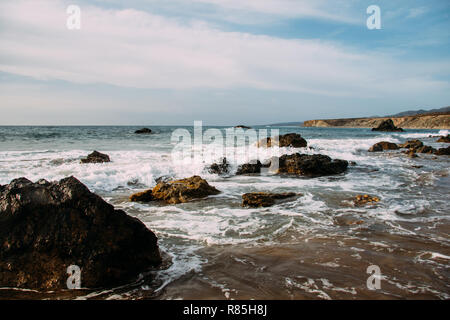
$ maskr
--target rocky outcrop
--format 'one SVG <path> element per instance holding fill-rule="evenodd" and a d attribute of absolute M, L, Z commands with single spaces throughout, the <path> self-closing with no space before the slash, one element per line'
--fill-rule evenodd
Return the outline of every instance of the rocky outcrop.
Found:
<path fill-rule="evenodd" d="M 435 154 L 438 155 L 450 155 L 450 145 L 449 147 L 443 148 L 441 148 L 435 151 Z"/>
<path fill-rule="evenodd" d="M 317 154 L 315 155 L 309 155 L 296 153 L 291 155 L 284 155 L 279 158 L 278 164 L 279 166 L 277 172 L 279 174 L 290 174 L 302 176 L 312 176 L 310 177 L 329 175 L 344 173 L 348 167 L 348 161 L 336 159 L 332 160 L 329 156 Z"/>
<path fill-rule="evenodd" d="M 387 150 L 395 150 L 399 149 L 399 146 L 397 144 L 385 141 L 383 141 L 375 144 L 367 151 L 370 152 L 379 152 Z"/>
<path fill-rule="evenodd" d="M 354 205 L 357 206 L 362 206 L 368 204 L 374 204 L 379 202 L 380 200 L 378 197 L 365 194 L 366 195 L 357 195 L 353 200 Z"/>
<path fill-rule="evenodd" d="M 101 153 L 97 151 L 93 151 L 93 152 L 83 159 L 81 159 L 81 163 L 85 164 L 88 163 L 105 163 L 110 162 L 110 158 L 108 155 Z"/>
<path fill-rule="evenodd" d="M 380 123 L 377 127 L 371 129 L 373 130 L 371 131 L 393 132 L 402 132 L 403 130 L 404 129 L 395 126 L 392 120 L 393 119 L 387 119 Z"/>
<path fill-rule="evenodd" d="M 275 145 L 277 145 L 280 147 L 289 147 L 300 148 L 307 147 L 307 141 L 298 134 L 296 133 L 290 133 L 283 135 L 279 136 L 274 139 L 270 137 L 263 139 L 258 142 L 258 147 L 271 147 Z M 275 141 L 278 140 L 278 142 Z"/>
<path fill-rule="evenodd" d="M 207 171 L 212 174 L 225 175 L 230 173 L 230 164 L 228 163 L 226 158 L 223 158 L 221 163 L 214 163 L 207 168 Z"/>
<path fill-rule="evenodd" d="M 276 202 L 276 200 L 279 200 L 293 197 L 299 195 L 291 192 L 287 193 L 277 193 L 257 192 L 252 193 L 247 193 L 242 195 L 242 200 L 243 198 L 242 204 L 243 206 L 256 207 L 268 207 L 274 205 Z"/>
<path fill-rule="evenodd" d="M 162 201 L 168 204 L 175 204 L 187 202 L 198 199 L 204 198 L 210 195 L 215 195 L 221 192 L 214 187 L 209 185 L 207 181 L 198 176 L 194 176 L 192 177 L 168 182 L 164 181 L 159 182 L 152 190 L 148 190 L 143 193 L 140 193 L 130 196 L 130 201 Z"/>
<path fill-rule="evenodd" d="M 392 119 L 395 126 L 411 129 L 450 129 L 450 113 L 446 113 L 442 114 L 437 114 L 419 115 L 396 117 L 384 117 L 362 118 L 332 119 L 313 120 L 305 121 L 303 125 L 306 127 L 336 127 L 359 128 L 370 128 L 377 127 L 382 122 L 388 119 Z"/>
<path fill-rule="evenodd" d="M 8 185 L 0 187 L 0 286 L 46 290 L 65 289 L 68 277 L 67 268 L 71 265 L 77 265 L 81 270 L 81 287 L 90 288 L 111 287 L 125 283 L 136 278 L 138 274 L 160 264 L 161 259 L 155 234 L 146 228 L 144 224 L 137 219 L 129 216 L 122 210 L 117 210 L 98 196 L 90 192 L 87 187 L 72 176 L 57 182 L 48 182 L 42 179 L 35 183 L 23 178 L 15 179 Z"/>
<path fill-rule="evenodd" d="M 152 130 L 148 128 L 141 128 L 143 129 L 139 129 L 134 132 L 136 134 L 151 134 L 152 132 Z"/>
<path fill-rule="evenodd" d="M 442 136 L 435 142 L 442 143 L 450 143 L 450 135 L 446 135 L 448 136 Z"/>

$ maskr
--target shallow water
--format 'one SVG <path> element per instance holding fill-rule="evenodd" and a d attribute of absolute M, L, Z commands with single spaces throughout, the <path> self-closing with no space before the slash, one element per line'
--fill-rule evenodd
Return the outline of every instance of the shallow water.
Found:
<path fill-rule="evenodd" d="M 301 134 L 314 149 L 282 148 L 281 153 L 319 153 L 355 162 L 345 174 L 318 178 L 294 178 L 266 175 L 222 177 L 205 172 L 204 167 L 212 162 L 216 157 L 204 161 L 196 159 L 190 163 L 173 161 L 171 134 L 178 127 L 151 127 L 156 133 L 149 135 L 134 135 L 134 127 L 0 127 L 0 185 L 23 175 L 33 181 L 40 179 L 54 180 L 73 175 L 110 203 L 138 218 L 157 234 L 166 261 L 160 269 L 152 271 L 126 286 L 110 290 L 46 293 L 23 290 L 0 289 L 0 298 L 29 298 L 136 299 L 143 298 L 166 299 L 324 299 L 407 298 L 450 299 L 449 262 L 450 257 L 449 228 L 450 207 L 447 200 L 450 193 L 449 156 L 423 155 L 413 160 L 398 152 L 368 153 L 367 149 L 375 143 L 384 140 L 398 143 L 417 138 L 434 147 L 445 147 L 429 135 L 448 134 L 445 130 L 408 130 L 403 133 L 375 133 L 367 129 L 351 129 L 276 127 L 281 133 L 296 132 Z M 184 177 L 199 174 L 223 193 L 200 201 L 176 205 L 129 203 L 127 198 L 130 194 L 153 186 L 159 176 Z M 251 209 L 241 207 L 241 194 L 254 191 L 297 192 L 303 195 L 268 208 Z M 112 163 L 81 165 L 78 161 L 93 150 L 107 153 L 111 157 Z M 366 271 L 370 265 L 379 265 L 382 275 L 381 290 L 369 290 L 366 284 L 369 275 Z M 357 194 L 377 195 L 381 200 L 378 204 L 355 208 L 350 200 Z M 250 158 L 258 156 L 263 161 L 270 158 L 272 150 L 236 145 L 233 151 L 246 151 Z M 203 146 L 206 152 L 218 149 L 218 141 Z"/>

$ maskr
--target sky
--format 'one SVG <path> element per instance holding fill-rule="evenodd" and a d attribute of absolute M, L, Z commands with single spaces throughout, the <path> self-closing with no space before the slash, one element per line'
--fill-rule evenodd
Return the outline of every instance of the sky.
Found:
<path fill-rule="evenodd" d="M 439 108 L 450 105 L 450 0 L 308 0 L 71 0 L 1 0 L 0 8 L 0 125 L 192 125 L 196 119 L 207 125 L 265 124 L 308 120 L 312 119 L 387 115 L 407 110 Z M 368 29 L 366 21 L 371 15 L 366 12 L 370 4 L 380 7 L 381 29 Z M 66 10 L 71 4 L 80 7 L 80 29 L 68 29 L 67 21 L 72 15 Z"/>

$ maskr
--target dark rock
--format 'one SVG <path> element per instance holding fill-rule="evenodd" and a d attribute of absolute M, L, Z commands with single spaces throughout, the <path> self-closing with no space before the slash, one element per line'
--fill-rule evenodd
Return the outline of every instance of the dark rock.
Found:
<path fill-rule="evenodd" d="M 129 199 L 130 201 L 135 202 L 149 202 L 154 200 L 152 193 L 152 189 L 137 193 L 136 193 L 130 196 Z"/>
<path fill-rule="evenodd" d="M 228 163 L 226 158 L 222 158 L 222 163 L 214 163 L 207 168 L 207 171 L 212 174 L 224 175 L 229 174 L 230 164 Z"/>
<path fill-rule="evenodd" d="M 81 159 L 81 163 L 85 164 L 86 163 L 105 163 L 110 162 L 110 158 L 108 155 L 95 151 L 92 152 L 92 153 L 87 156 L 87 158 L 83 159 Z"/>
<path fill-rule="evenodd" d="M 405 151 L 405 154 L 410 158 L 416 158 L 418 157 L 414 149 L 410 149 L 407 151 Z"/>
<path fill-rule="evenodd" d="M 298 134 L 296 133 L 291 133 L 279 136 L 278 137 L 278 143 L 279 147 L 291 147 L 298 148 L 307 147 L 307 141 Z M 276 141 L 272 141 L 272 140 L 273 139 L 270 137 L 263 139 L 258 142 L 258 147 L 270 147 L 273 145 L 277 145 Z"/>
<path fill-rule="evenodd" d="M 444 143 L 450 143 L 450 134 L 446 136 L 442 136 L 435 142 Z"/>
<path fill-rule="evenodd" d="M 207 181 L 198 176 L 194 176 L 189 178 L 166 182 L 159 182 L 152 190 L 152 195 L 155 200 L 159 200 L 169 204 L 174 204 L 186 202 L 197 199 L 204 198 L 210 195 L 215 195 L 221 192 L 214 187 L 209 185 Z"/>
<path fill-rule="evenodd" d="M 81 268 L 81 286 L 85 288 L 100 288 L 120 285 L 136 278 L 140 273 L 160 264 L 161 259 L 155 234 L 146 228 L 144 224 L 137 219 L 129 216 L 122 210 L 117 210 L 98 196 L 90 192 L 87 187 L 72 176 L 57 182 L 48 182 L 44 180 L 34 183 L 24 178 L 14 180 L 8 185 L 2 187 L 0 197 L 0 286 L 44 290 L 67 289 L 66 282 L 68 278 L 67 267 L 74 264 Z"/>
<path fill-rule="evenodd" d="M 251 174 L 256 174 L 261 173 L 261 168 L 263 167 L 262 163 L 258 160 L 250 163 L 239 165 L 237 170 L 236 175 Z"/>
<path fill-rule="evenodd" d="M 401 148 L 413 149 L 417 149 L 423 146 L 423 142 L 419 140 L 409 140 L 403 144 L 397 145 Z"/>
<path fill-rule="evenodd" d="M 244 125 L 238 125 L 233 128 L 251 129 L 252 128 Z"/>
<path fill-rule="evenodd" d="M 378 152 L 386 150 L 395 150 L 399 149 L 398 145 L 397 144 L 385 141 L 383 141 L 375 144 L 367 151 L 370 152 Z"/>
<path fill-rule="evenodd" d="M 133 133 L 138 134 L 148 134 L 152 133 L 152 130 L 148 128 L 144 128 L 137 130 Z"/>
<path fill-rule="evenodd" d="M 344 173 L 348 166 L 348 161 L 337 159 L 333 160 L 329 157 L 325 155 L 308 155 L 296 153 L 291 155 L 284 155 L 279 158 L 279 167 L 277 171 L 278 174 L 292 174 L 304 176 L 320 176 Z"/>
<path fill-rule="evenodd" d="M 435 151 L 435 155 L 450 155 L 450 146 L 446 148 L 441 148 Z"/>
<path fill-rule="evenodd" d="M 418 153 L 422 153 L 433 154 L 436 150 L 430 146 L 425 145 L 421 147 L 420 147 L 415 150 Z"/>
<path fill-rule="evenodd" d="M 376 131 L 391 132 L 401 132 L 404 130 L 401 128 L 399 128 L 395 126 L 392 120 L 393 119 L 389 119 L 380 123 L 380 124 L 377 128 L 373 128 L 372 131 Z"/>
<path fill-rule="evenodd" d="M 257 192 L 254 193 L 247 193 L 241 196 L 243 200 L 242 204 L 243 206 L 256 207 L 267 207 L 271 206 L 275 204 L 276 200 L 284 199 L 292 197 L 299 195 L 291 192 L 289 193 L 275 193 Z"/>

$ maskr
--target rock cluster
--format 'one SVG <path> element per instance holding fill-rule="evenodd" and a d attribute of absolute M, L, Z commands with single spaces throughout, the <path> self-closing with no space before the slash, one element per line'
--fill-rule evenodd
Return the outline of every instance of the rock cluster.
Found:
<path fill-rule="evenodd" d="M 67 268 L 71 265 L 77 265 L 81 270 L 81 287 L 88 288 L 111 287 L 125 283 L 136 278 L 138 274 L 160 264 L 161 258 L 155 234 L 146 228 L 144 224 L 137 219 L 129 216 L 122 210 L 118 210 L 93 193 L 73 176 L 57 182 L 50 182 L 43 180 L 34 183 L 24 178 L 15 179 L 8 185 L 0 186 L 0 286 L 46 290 L 65 289 L 68 277 Z"/>
<path fill-rule="evenodd" d="M 353 203 L 354 201 L 355 206 L 362 206 L 368 204 L 374 204 L 379 202 L 380 200 L 378 197 L 365 194 L 366 195 L 358 195 L 354 198 Z"/>

